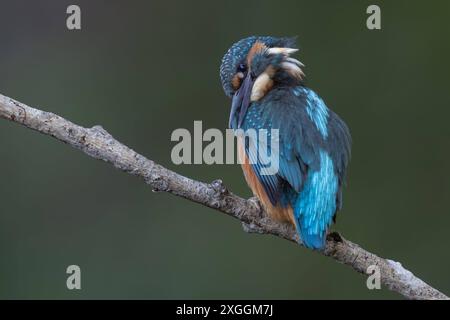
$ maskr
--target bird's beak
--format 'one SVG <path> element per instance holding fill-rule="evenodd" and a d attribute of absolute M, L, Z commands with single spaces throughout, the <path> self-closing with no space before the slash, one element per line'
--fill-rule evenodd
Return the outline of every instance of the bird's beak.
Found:
<path fill-rule="evenodd" d="M 246 113 L 249 106 L 250 102 L 251 93 L 254 81 L 252 77 L 250 72 L 248 72 L 246 77 L 240 87 L 235 93 L 232 99 L 232 105 L 230 114 L 229 125 L 230 128 L 236 129 L 240 128 L 244 119 Z"/>

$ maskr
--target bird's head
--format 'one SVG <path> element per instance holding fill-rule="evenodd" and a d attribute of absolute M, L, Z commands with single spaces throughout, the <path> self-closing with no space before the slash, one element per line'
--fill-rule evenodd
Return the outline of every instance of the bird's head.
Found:
<path fill-rule="evenodd" d="M 232 105 L 229 126 L 235 129 L 240 127 L 251 102 L 260 100 L 273 88 L 277 86 L 289 86 L 297 85 L 302 81 L 304 74 L 301 68 L 303 64 L 289 55 L 299 50 L 295 48 L 295 38 L 278 38 L 266 36 L 252 36 L 241 40 L 232 45 L 223 58 L 220 70 L 220 74 L 222 85 L 226 95 L 232 98 Z"/>

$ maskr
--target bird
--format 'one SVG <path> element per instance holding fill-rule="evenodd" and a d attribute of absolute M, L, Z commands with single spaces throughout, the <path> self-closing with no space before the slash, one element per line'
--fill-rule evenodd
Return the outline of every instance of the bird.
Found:
<path fill-rule="evenodd" d="M 326 238 L 332 224 L 336 222 L 336 213 L 342 209 L 343 199 L 342 193 L 346 178 L 346 173 L 351 154 L 351 135 L 348 127 L 338 115 L 326 106 L 322 98 L 305 84 L 304 64 L 292 56 L 298 51 L 296 37 L 251 36 L 235 42 L 224 55 L 220 67 L 220 79 L 225 95 L 232 99 L 228 127 L 234 131 L 261 130 L 278 132 L 276 140 L 266 139 L 264 143 L 258 136 L 247 136 L 238 140 L 238 153 L 246 182 L 271 219 L 293 225 L 299 235 L 299 242 L 309 249 L 321 251 L 326 247 Z M 264 171 L 265 165 L 256 152 L 252 152 L 250 145 L 270 148 L 272 143 L 278 147 L 271 150 L 278 159 L 278 170 L 269 174 Z"/>

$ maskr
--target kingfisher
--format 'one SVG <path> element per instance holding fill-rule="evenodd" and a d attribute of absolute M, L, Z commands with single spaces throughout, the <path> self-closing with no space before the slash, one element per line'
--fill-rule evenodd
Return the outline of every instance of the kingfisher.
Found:
<path fill-rule="evenodd" d="M 246 135 L 244 139 L 238 139 L 238 153 L 246 181 L 253 193 L 259 200 L 270 217 L 275 220 L 292 224 L 298 232 L 300 241 L 308 248 L 315 250 L 324 250 L 326 243 L 326 237 L 331 224 L 335 222 L 336 213 L 342 208 L 342 191 L 351 150 L 351 137 L 348 127 L 340 117 L 326 106 L 323 100 L 312 90 L 305 86 L 303 64 L 291 55 L 298 51 L 294 37 L 250 36 L 233 44 L 223 57 L 220 69 L 220 77 L 225 94 L 232 99 L 228 126 L 236 132 L 240 130 L 245 132 L 250 129 L 277 132 L 277 139 L 263 140 L 258 136 Z M 264 171 L 265 165 L 259 156 L 259 152 L 252 151 L 250 145 L 269 148 L 278 159 L 278 170 L 269 174 Z M 278 148 L 270 148 L 276 142 Z"/>

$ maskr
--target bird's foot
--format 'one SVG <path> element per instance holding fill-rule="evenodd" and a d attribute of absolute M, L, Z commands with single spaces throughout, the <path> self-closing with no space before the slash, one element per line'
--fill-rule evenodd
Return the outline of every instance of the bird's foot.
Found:
<path fill-rule="evenodd" d="M 257 197 L 252 197 L 247 200 L 249 204 L 253 207 L 254 210 L 252 210 L 255 214 L 252 216 L 258 220 L 262 218 L 263 218 L 263 209 L 260 202 Z M 250 222 L 252 223 L 247 223 L 243 222 L 242 225 L 244 231 L 248 233 L 258 233 L 260 234 L 265 233 L 264 229 L 262 228 L 256 223 Z"/>
<path fill-rule="evenodd" d="M 256 212 L 258 213 L 258 217 L 261 218 L 263 217 L 263 209 L 261 203 L 257 197 L 252 197 L 248 199 L 248 202 L 254 207 L 255 211 Z"/>

